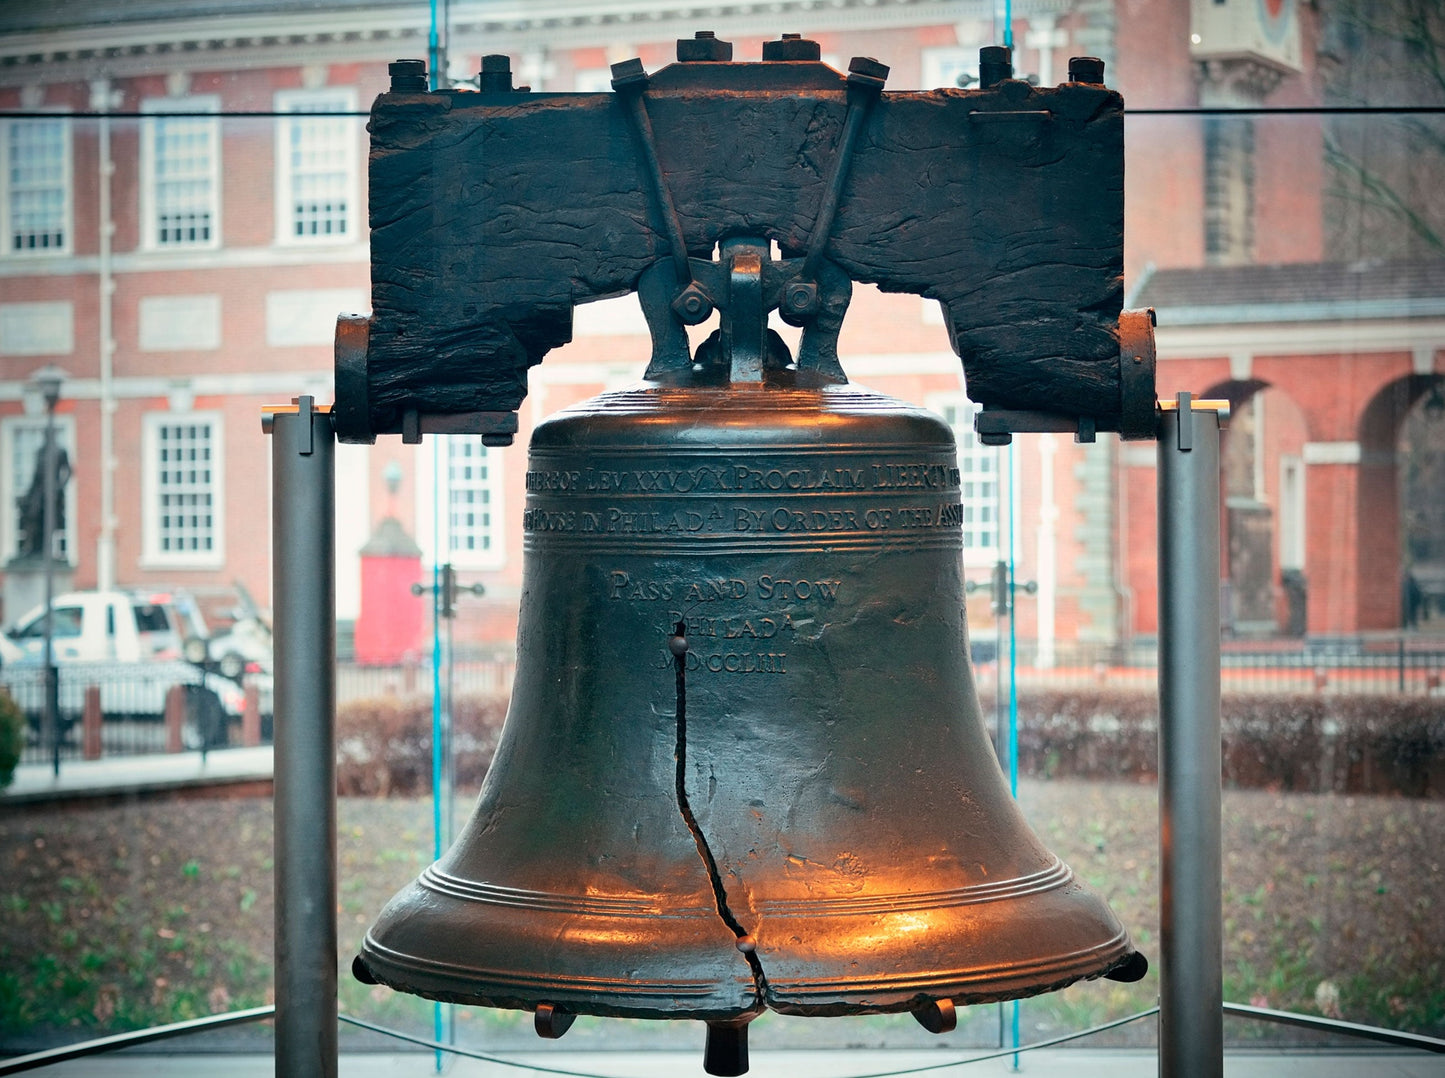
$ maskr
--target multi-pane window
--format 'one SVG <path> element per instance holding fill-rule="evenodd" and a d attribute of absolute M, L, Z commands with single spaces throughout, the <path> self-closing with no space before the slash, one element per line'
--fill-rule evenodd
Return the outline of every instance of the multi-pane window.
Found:
<path fill-rule="evenodd" d="M 495 538 L 494 499 L 499 476 L 495 457 L 481 442 L 479 437 L 455 437 L 447 438 L 448 498 L 448 546 L 454 559 L 463 564 L 479 555 L 491 554 Z"/>
<path fill-rule="evenodd" d="M 5 253 L 66 252 L 70 245 L 69 209 L 71 174 L 70 136 L 69 120 L 63 117 L 15 119 L 3 125 L 3 170 L 5 185 Z"/>
<path fill-rule="evenodd" d="M 219 239 L 219 131 L 213 99 L 193 98 L 146 102 L 145 111 L 163 113 L 145 121 L 146 194 L 146 246 L 165 249 L 215 246 Z"/>
<path fill-rule="evenodd" d="M 161 414 L 146 417 L 147 474 L 149 481 L 147 492 L 145 549 L 148 560 L 157 563 L 184 564 L 214 564 L 221 559 L 221 429 L 217 418 L 198 414 L 184 415 Z"/>
<path fill-rule="evenodd" d="M 286 92 L 277 96 L 277 111 L 291 114 L 280 121 L 277 130 L 278 192 L 278 238 L 283 242 L 338 242 L 352 240 L 356 231 L 357 123 L 350 117 L 335 114 L 353 110 L 353 95 L 347 90 Z"/>
<path fill-rule="evenodd" d="M 1000 495 L 997 450 L 979 443 L 972 425 L 978 407 L 961 394 L 933 400 L 931 405 L 951 427 L 956 438 L 960 473 L 960 496 L 962 511 L 962 528 L 965 557 L 968 561 L 990 562 L 998 556 L 999 543 Z"/>
<path fill-rule="evenodd" d="M 34 505 L 29 505 L 39 475 L 37 471 L 45 441 L 45 420 L 16 417 L 6 421 L 3 437 L 4 472 L 0 479 L 4 499 L 3 544 L 0 560 L 6 560 L 19 553 L 27 516 L 35 517 L 43 511 L 43 499 Z M 74 478 L 70 477 L 63 491 L 56 552 L 62 559 L 69 560 L 74 546 L 76 498 L 74 492 Z M 55 432 L 57 448 L 67 466 L 74 467 L 74 428 L 70 417 L 57 417 Z"/>

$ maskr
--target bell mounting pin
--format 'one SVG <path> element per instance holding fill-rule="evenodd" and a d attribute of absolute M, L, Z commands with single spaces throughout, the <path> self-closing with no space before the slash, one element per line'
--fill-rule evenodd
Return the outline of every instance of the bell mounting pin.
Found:
<path fill-rule="evenodd" d="M 543 1003 L 538 1005 L 534 1013 L 534 1028 L 540 1038 L 553 1040 L 560 1039 L 573 1025 L 576 1015 L 551 1003 Z"/>
<path fill-rule="evenodd" d="M 954 1031 L 957 1026 L 957 1014 L 955 1005 L 951 999 L 944 998 L 929 1002 L 911 1012 L 916 1021 L 927 1031 L 934 1034 L 942 1034 Z"/>

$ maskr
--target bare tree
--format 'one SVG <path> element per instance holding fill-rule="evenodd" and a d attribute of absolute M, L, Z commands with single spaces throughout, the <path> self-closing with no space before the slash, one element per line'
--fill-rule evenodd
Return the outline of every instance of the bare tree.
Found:
<path fill-rule="evenodd" d="M 1325 235 L 1331 257 L 1342 259 L 1369 257 L 1439 257 L 1445 254 L 1445 201 L 1439 197 L 1439 178 L 1445 174 L 1445 114 L 1335 115 L 1325 125 L 1325 159 L 1330 171 Z M 1445 6 L 1438 0 L 1322 0 L 1320 54 L 1325 102 L 1336 105 L 1407 108 L 1445 106 Z"/>

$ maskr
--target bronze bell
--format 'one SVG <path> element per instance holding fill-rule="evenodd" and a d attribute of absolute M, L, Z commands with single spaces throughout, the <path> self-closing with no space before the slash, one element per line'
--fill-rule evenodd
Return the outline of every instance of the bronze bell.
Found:
<path fill-rule="evenodd" d="M 962 575 L 960 477 L 951 430 L 932 413 L 844 383 L 835 363 L 799 370 L 770 333 L 760 356 L 723 334 L 688 364 L 560 413 L 537 427 L 530 447 L 516 684 L 500 745 L 474 814 L 451 850 L 390 902 L 364 940 L 357 975 L 433 999 L 535 1011 L 540 1033 L 560 1036 L 574 1014 L 705 1020 L 709 1025 L 708 1072 L 737 1075 L 747 1070 L 745 1024 L 764 1009 L 814 1016 L 910 1011 L 935 1032 L 952 1027 L 953 1006 L 1031 996 L 1099 975 L 1135 980 L 1147 966 L 1114 916 L 1030 830 L 1010 796 L 983 725 L 969 660 Z"/>

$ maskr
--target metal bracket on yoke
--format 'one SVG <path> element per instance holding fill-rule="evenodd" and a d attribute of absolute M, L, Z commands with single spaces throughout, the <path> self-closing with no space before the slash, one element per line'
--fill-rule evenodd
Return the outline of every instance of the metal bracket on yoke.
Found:
<path fill-rule="evenodd" d="M 446 434 L 480 435 L 484 445 L 490 447 L 510 445 L 519 427 L 518 415 L 514 412 L 484 411 L 461 413 L 429 414 L 410 409 L 402 413 L 402 441 L 407 444 L 420 444 L 425 434 L 441 435 Z"/>
<path fill-rule="evenodd" d="M 1010 444 L 1015 433 L 1065 432 L 1074 434 L 1075 443 L 1091 443 L 1096 440 L 1097 430 L 1093 416 L 1074 416 L 1042 411 L 991 409 L 985 408 L 975 416 L 974 427 L 981 444 L 992 446 L 1005 446 Z"/>

